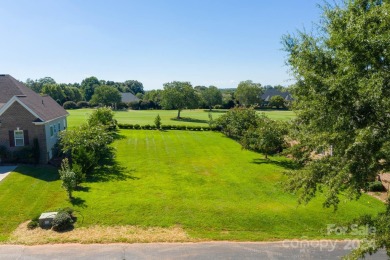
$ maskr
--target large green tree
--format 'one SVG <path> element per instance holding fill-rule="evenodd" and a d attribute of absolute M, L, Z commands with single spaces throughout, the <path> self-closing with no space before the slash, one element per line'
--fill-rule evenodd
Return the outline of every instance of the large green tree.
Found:
<path fill-rule="evenodd" d="M 367 182 L 372 181 L 380 171 L 390 171 L 390 50 L 390 0 L 345 0 L 340 5 L 332 6 L 326 4 L 323 8 L 323 18 L 318 32 L 311 33 L 299 32 L 295 35 L 287 35 L 282 39 L 288 55 L 288 62 L 296 79 L 296 83 L 293 89 L 295 101 L 295 110 L 298 116 L 295 137 L 300 143 L 293 150 L 293 155 L 304 166 L 301 170 L 290 173 L 289 189 L 301 192 L 301 200 L 307 202 L 321 189 L 325 194 L 325 206 L 337 206 L 340 200 L 338 195 L 342 192 L 351 199 L 360 197 L 362 191 L 367 189 Z M 386 236 L 387 243 L 378 244 L 379 247 L 387 247 L 390 257 L 390 222 L 384 226 L 387 231 L 377 233 Z M 311 156 L 318 148 L 329 152 L 321 158 Z"/>
<path fill-rule="evenodd" d="M 125 87 L 126 92 L 131 92 L 135 95 L 139 93 L 143 94 L 145 93 L 143 88 L 143 84 L 140 82 L 136 80 L 128 80 L 123 83 L 123 84 Z"/>
<path fill-rule="evenodd" d="M 240 82 L 235 93 L 235 96 L 241 105 L 245 107 L 258 104 L 261 102 L 261 95 L 263 92 L 263 90 L 260 83 L 255 83 L 250 80 L 246 80 L 248 81 L 244 81 Z"/>
<path fill-rule="evenodd" d="M 201 97 L 206 106 L 211 110 L 213 106 L 218 104 L 222 105 L 222 94 L 220 90 L 217 87 L 213 86 L 209 86 L 209 87 L 204 89 L 200 91 L 201 95 Z"/>
<path fill-rule="evenodd" d="M 64 92 L 62 88 L 57 84 L 44 84 L 41 90 L 41 94 L 45 94 L 48 95 L 58 102 L 60 104 L 61 104 L 65 101 L 66 97 Z"/>
<path fill-rule="evenodd" d="M 121 97 L 120 93 L 115 87 L 107 86 L 103 85 L 98 87 L 94 90 L 94 93 L 91 98 L 90 103 L 93 105 L 98 104 L 102 104 L 106 106 L 108 106 L 121 102 Z"/>
<path fill-rule="evenodd" d="M 188 108 L 196 108 L 198 101 L 198 97 L 195 92 L 192 86 L 189 82 L 185 82 L 173 81 L 175 82 L 165 83 L 164 85 L 164 89 L 162 93 L 162 98 L 161 105 L 166 109 L 177 109 L 178 113 L 177 118 L 180 118 L 180 113 L 183 109 Z"/>
<path fill-rule="evenodd" d="M 88 101 L 92 98 L 93 93 L 94 95 L 95 88 L 96 88 L 101 85 L 101 83 L 96 77 L 92 76 L 84 79 L 81 84 L 81 89 L 83 93 L 85 100 Z"/>

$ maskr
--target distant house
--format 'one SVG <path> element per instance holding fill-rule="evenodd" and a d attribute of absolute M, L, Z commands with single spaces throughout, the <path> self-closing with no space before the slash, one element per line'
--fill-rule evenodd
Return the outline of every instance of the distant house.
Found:
<path fill-rule="evenodd" d="M 275 96 L 279 95 L 279 96 L 283 97 L 286 102 L 289 103 L 294 100 L 290 92 L 287 91 L 283 92 L 273 88 L 268 88 L 261 97 L 264 106 L 265 105 L 266 106 L 272 97 Z"/>
<path fill-rule="evenodd" d="M 9 75 L 0 74 L 0 146 L 6 147 L 6 149 L 12 152 L 27 146 L 32 146 L 34 138 L 38 140 L 40 151 L 40 163 L 47 163 L 53 156 L 52 150 L 58 139 L 58 133 L 67 127 L 67 119 L 68 113 L 58 103 L 48 96 L 42 96 L 36 93 Z"/>
<path fill-rule="evenodd" d="M 129 93 L 121 93 L 121 102 L 126 103 L 135 102 L 133 101 L 138 101 L 141 100 L 134 95 L 135 94 Z"/>

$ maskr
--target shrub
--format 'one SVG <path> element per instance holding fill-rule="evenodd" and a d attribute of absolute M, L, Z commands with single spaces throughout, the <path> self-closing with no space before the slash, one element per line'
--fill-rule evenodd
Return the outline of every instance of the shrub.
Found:
<path fill-rule="evenodd" d="M 123 102 L 119 102 L 118 104 L 117 102 L 116 109 L 119 110 L 123 110 L 128 108 L 128 105 L 127 104 Z"/>
<path fill-rule="evenodd" d="M 63 208 L 61 208 L 56 211 L 61 212 L 65 212 L 67 213 L 72 217 L 74 211 L 73 208 L 67 207 Z"/>
<path fill-rule="evenodd" d="M 63 104 L 63 108 L 66 109 L 75 109 L 77 108 L 77 104 L 75 102 L 71 101 L 67 101 Z"/>
<path fill-rule="evenodd" d="M 210 129 L 210 127 L 202 127 L 202 130 L 205 131 L 209 131 Z"/>
<path fill-rule="evenodd" d="M 55 231 L 64 231 L 72 228 L 73 226 L 73 221 L 71 216 L 68 212 L 64 211 L 60 211 L 55 217 L 53 220 L 52 225 L 52 229 Z"/>
<path fill-rule="evenodd" d="M 140 108 L 140 102 L 138 101 L 132 101 L 134 102 L 130 102 L 128 105 L 129 108 L 133 110 L 139 110 Z"/>
<path fill-rule="evenodd" d="M 83 172 L 82 167 L 82 166 L 76 163 L 73 163 L 72 166 L 72 170 L 75 174 L 76 183 L 76 187 L 80 184 L 84 182 L 86 179 L 86 174 Z"/>
<path fill-rule="evenodd" d="M 141 126 L 139 124 L 135 124 L 134 127 L 134 129 L 138 129 L 136 130 L 141 129 Z"/>
<path fill-rule="evenodd" d="M 179 125 L 178 127 L 177 125 L 177 130 L 185 130 L 188 128 L 184 125 Z"/>
<path fill-rule="evenodd" d="M 160 129 L 161 125 L 161 117 L 158 115 L 160 114 L 158 114 L 155 119 L 154 122 L 157 129 Z"/>
<path fill-rule="evenodd" d="M 386 190 L 382 183 L 379 181 L 376 181 L 368 183 L 368 191 L 375 192 L 382 192 Z"/>
<path fill-rule="evenodd" d="M 151 127 L 148 123 L 147 125 L 143 126 L 143 129 L 150 130 L 150 126 Z"/>
<path fill-rule="evenodd" d="M 33 141 L 33 149 L 32 147 L 33 159 L 35 164 L 39 164 L 40 160 L 40 151 L 39 142 L 37 138 L 34 138 Z"/>
<path fill-rule="evenodd" d="M 63 159 L 61 164 L 61 168 L 59 171 L 60 178 L 62 181 L 62 183 L 61 187 L 65 189 L 68 195 L 69 199 L 73 198 L 72 197 L 72 192 L 75 188 L 77 185 L 76 174 L 73 172 L 72 171 L 69 165 L 69 162 L 67 158 L 66 158 L 64 159 Z"/>
<path fill-rule="evenodd" d="M 77 107 L 80 108 L 84 108 L 89 107 L 89 103 L 86 101 L 81 101 L 77 102 Z"/>
<path fill-rule="evenodd" d="M 39 226 L 39 222 L 36 220 L 32 220 L 27 224 L 27 228 L 30 230 L 37 228 Z"/>
<path fill-rule="evenodd" d="M 223 109 L 223 106 L 221 105 L 216 105 L 212 108 L 215 109 Z"/>
<path fill-rule="evenodd" d="M 112 131 L 116 129 L 117 122 L 114 118 L 114 114 L 111 108 L 107 107 L 102 107 L 93 111 L 88 120 L 88 125 L 91 126 L 95 126 L 100 124 L 108 127 L 108 129 Z"/>
<path fill-rule="evenodd" d="M 222 132 L 229 137 L 238 140 L 242 138 L 247 130 L 252 127 L 253 128 L 257 127 L 258 120 L 258 116 L 255 110 L 251 108 L 234 108 L 229 110 L 226 114 L 224 114 L 216 120 L 216 124 L 222 128 Z"/>
<path fill-rule="evenodd" d="M 152 130 L 156 130 L 158 128 L 154 125 L 151 125 L 150 129 Z"/>

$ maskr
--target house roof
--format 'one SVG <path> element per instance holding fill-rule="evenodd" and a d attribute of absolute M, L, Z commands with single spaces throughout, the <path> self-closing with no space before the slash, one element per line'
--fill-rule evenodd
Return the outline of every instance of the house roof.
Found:
<path fill-rule="evenodd" d="M 288 91 L 282 92 L 276 89 L 270 88 L 271 89 L 267 89 L 263 95 L 262 94 L 261 99 L 265 101 L 269 101 L 271 97 L 276 96 L 278 95 L 283 97 L 286 101 L 292 101 L 293 99 L 291 93 L 287 92 Z"/>
<path fill-rule="evenodd" d="M 42 96 L 36 93 L 32 90 L 20 82 L 15 79 L 10 75 L 0 74 L 0 111 L 7 106 L 11 105 L 13 102 L 17 101 L 27 108 L 33 114 L 37 116 L 37 120 L 42 122 L 48 121 L 68 115 L 67 111 L 49 96 Z"/>
<path fill-rule="evenodd" d="M 134 94 L 130 93 L 121 93 L 121 101 L 125 103 L 131 103 L 129 102 L 139 101 L 139 97 L 138 99 Z"/>

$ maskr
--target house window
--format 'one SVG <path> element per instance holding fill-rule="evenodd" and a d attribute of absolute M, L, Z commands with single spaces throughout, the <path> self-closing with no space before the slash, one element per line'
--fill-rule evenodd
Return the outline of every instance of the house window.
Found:
<path fill-rule="evenodd" d="M 63 123 L 64 129 L 66 129 L 66 120 L 64 118 Z"/>
<path fill-rule="evenodd" d="M 54 133 L 57 133 L 57 128 L 55 124 L 54 127 Z"/>
<path fill-rule="evenodd" d="M 50 136 L 53 137 L 54 135 L 54 129 L 52 124 L 50 127 Z"/>
<path fill-rule="evenodd" d="M 58 123 L 58 130 L 60 133 L 61 130 L 60 123 Z"/>
<path fill-rule="evenodd" d="M 14 136 L 15 146 L 24 146 L 24 134 L 23 130 L 15 130 L 14 132 Z"/>

